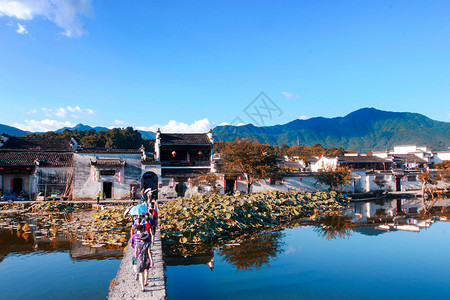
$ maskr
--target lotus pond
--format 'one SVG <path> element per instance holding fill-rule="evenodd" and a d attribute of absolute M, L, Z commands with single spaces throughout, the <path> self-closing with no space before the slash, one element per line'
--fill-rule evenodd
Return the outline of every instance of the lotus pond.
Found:
<path fill-rule="evenodd" d="M 420 216 L 421 200 L 394 200 L 380 202 L 347 203 L 342 210 L 340 202 L 328 202 L 330 215 L 319 217 L 323 211 L 312 205 L 295 213 L 292 205 L 279 207 L 274 217 L 266 219 L 254 216 L 267 216 L 268 211 L 262 206 L 249 211 L 253 222 L 232 222 L 240 212 L 234 212 L 219 219 L 224 230 L 219 235 L 215 235 L 218 230 L 210 231 L 211 238 L 204 242 L 192 243 L 180 238 L 184 237 L 194 240 L 194 236 L 181 234 L 176 230 L 172 232 L 171 238 L 177 237 L 177 243 L 164 246 L 168 299 L 383 299 L 447 299 L 450 292 L 450 280 L 447 273 L 450 268 L 450 258 L 448 251 L 450 244 L 450 211 L 450 200 L 441 201 L 430 215 Z M 16 220 L 7 219 L 11 226 L 0 231 L 0 299 L 104 299 L 108 296 L 110 282 L 115 276 L 121 262 L 122 250 L 115 240 L 122 235 L 109 236 L 107 232 L 119 229 L 110 226 L 109 220 L 119 217 L 119 212 L 102 212 L 93 218 L 88 214 L 91 221 L 78 228 L 77 219 L 71 218 L 62 223 L 53 217 L 40 224 L 15 216 Z M 95 240 L 75 239 L 69 233 L 74 226 L 77 231 L 96 229 Z M 30 231 L 40 227 L 38 234 L 17 229 L 18 220 L 29 223 Z M 251 230 L 234 233 L 234 224 L 254 226 Z M 407 213 L 394 221 L 391 216 L 395 213 Z M 284 226 L 269 223 L 284 218 Z M 52 230 L 52 225 L 59 225 L 59 231 Z M 214 209 L 225 210 L 222 204 Z M 341 214 L 336 214 L 335 208 L 341 210 Z M 185 222 L 182 216 L 177 222 Z"/>
<path fill-rule="evenodd" d="M 421 200 L 393 200 L 393 201 L 352 203 L 340 216 L 334 216 L 315 221 L 304 221 L 284 229 L 259 231 L 234 237 L 224 242 L 218 241 L 207 246 L 195 247 L 193 253 L 187 246 L 184 253 L 175 254 L 176 250 L 165 250 L 166 274 L 167 278 L 166 287 L 169 299 L 427 299 L 431 298 L 446 299 L 450 293 L 450 257 L 447 252 L 450 246 L 449 200 L 441 201 L 431 215 L 422 216 L 416 212 L 421 210 Z M 390 216 L 394 212 L 399 214 L 395 219 Z"/>
<path fill-rule="evenodd" d="M 98 212 L 91 210 L 82 209 L 76 205 L 70 205 L 47 202 L 42 202 L 29 205 L 19 204 L 1 206 L 0 217 L 0 299 L 105 299 L 108 294 L 110 282 L 115 276 L 119 267 L 123 253 L 122 245 L 126 241 L 130 223 L 128 218 L 123 218 L 124 207 L 114 207 Z"/>

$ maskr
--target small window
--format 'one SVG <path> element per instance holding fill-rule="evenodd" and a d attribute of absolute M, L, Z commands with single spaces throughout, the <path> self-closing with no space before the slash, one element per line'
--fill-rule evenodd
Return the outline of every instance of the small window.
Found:
<path fill-rule="evenodd" d="M 415 182 L 413 181 L 417 181 L 417 176 L 415 175 L 409 175 L 408 177 L 408 181 Z"/>

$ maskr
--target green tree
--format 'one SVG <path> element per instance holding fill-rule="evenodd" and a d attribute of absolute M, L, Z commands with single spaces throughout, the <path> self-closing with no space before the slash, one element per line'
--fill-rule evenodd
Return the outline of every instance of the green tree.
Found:
<path fill-rule="evenodd" d="M 278 176 L 279 170 L 277 163 L 277 157 L 272 147 L 266 144 L 261 144 L 253 141 L 255 140 L 242 138 L 242 139 L 237 138 L 234 142 L 227 143 L 222 151 L 222 162 L 218 170 L 227 174 L 243 174 L 247 182 L 247 193 L 249 193 L 254 179 L 259 178 L 274 178 Z"/>
<path fill-rule="evenodd" d="M 328 167 L 321 171 L 316 173 L 314 176 L 316 178 L 316 182 L 327 185 L 333 190 L 339 190 L 341 186 L 349 183 L 352 178 L 352 174 L 350 169 L 342 166 L 338 166 L 337 168 Z"/>

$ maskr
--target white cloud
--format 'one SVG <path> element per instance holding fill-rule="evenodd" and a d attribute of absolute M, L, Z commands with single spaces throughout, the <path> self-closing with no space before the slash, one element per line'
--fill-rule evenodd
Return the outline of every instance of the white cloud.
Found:
<path fill-rule="evenodd" d="M 54 23 L 63 30 L 60 34 L 70 37 L 77 37 L 84 34 L 83 24 L 80 17 L 90 14 L 91 10 L 91 0 L 0 0 L 0 16 L 6 16 L 22 20 L 32 20 L 35 16 L 43 17 Z"/>
<path fill-rule="evenodd" d="M 148 126 L 137 126 L 136 129 L 146 131 L 151 131 L 155 132 L 159 127 L 163 133 L 204 133 L 215 127 L 215 124 L 211 122 L 206 118 L 203 119 L 198 120 L 191 124 L 189 124 L 173 120 L 171 120 L 165 125 L 157 125 L 159 124 Z"/>
<path fill-rule="evenodd" d="M 65 107 L 60 107 L 56 109 L 52 109 L 44 107 L 40 109 L 43 113 L 44 113 L 45 117 L 49 118 L 53 116 L 64 119 L 66 118 L 75 119 L 80 119 L 83 117 L 79 115 L 87 114 L 91 115 L 95 113 L 95 111 L 89 108 L 82 108 L 79 106 L 69 106 Z M 27 114 L 30 114 L 38 112 L 36 111 L 38 110 L 34 109 L 32 111 Z"/>
<path fill-rule="evenodd" d="M 303 115 L 302 115 L 297 118 L 301 120 L 306 120 L 310 118 L 310 117 Z"/>
<path fill-rule="evenodd" d="M 71 112 L 77 112 L 75 111 L 80 112 L 81 110 L 82 109 L 78 106 L 74 107 L 74 108 L 70 106 L 67 106 L 67 110 Z"/>
<path fill-rule="evenodd" d="M 287 100 L 295 99 L 299 99 L 301 98 L 297 95 L 293 93 L 289 92 L 281 92 L 281 94 L 285 96 Z"/>
<path fill-rule="evenodd" d="M 21 123 L 17 123 L 13 124 L 13 126 L 26 131 L 38 132 L 42 132 L 51 131 L 59 129 L 63 127 L 72 127 L 75 125 L 68 121 L 62 122 L 55 120 L 45 119 L 40 121 L 36 120 L 24 120 L 25 124 Z"/>
<path fill-rule="evenodd" d="M 131 124 L 128 122 L 121 120 L 115 120 L 114 122 L 115 126 L 126 127 L 130 126 L 133 127 L 132 124 Z M 114 126 L 111 127 L 114 128 Z"/>
<path fill-rule="evenodd" d="M 59 108 L 55 114 L 57 117 L 62 118 L 66 118 L 67 112 L 67 110 L 61 107 L 62 108 Z"/>
<path fill-rule="evenodd" d="M 35 109 L 30 110 L 32 111 L 27 112 L 27 114 L 33 114 L 37 113 L 37 110 Z"/>
<path fill-rule="evenodd" d="M 235 126 L 244 126 L 248 124 L 244 123 L 241 123 L 243 122 L 239 123 Z"/>
<path fill-rule="evenodd" d="M 41 110 L 45 113 L 43 114 L 47 117 L 50 117 L 51 115 L 52 110 L 45 107 L 41 108 Z"/>
<path fill-rule="evenodd" d="M 218 126 L 225 126 L 230 125 L 232 124 L 225 122 L 220 123 Z"/>
<path fill-rule="evenodd" d="M 17 27 L 16 32 L 20 34 L 28 34 L 28 32 L 24 25 L 23 25 L 19 23 L 17 23 Z"/>

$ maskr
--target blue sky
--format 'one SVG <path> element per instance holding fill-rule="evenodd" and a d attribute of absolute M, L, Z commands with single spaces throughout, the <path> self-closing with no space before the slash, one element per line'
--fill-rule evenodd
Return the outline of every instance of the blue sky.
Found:
<path fill-rule="evenodd" d="M 89 0 L 0 0 L 0 123 L 34 131 L 43 131 L 82 123 L 94 126 L 129 126 L 150 130 L 160 127 L 165 131 L 205 131 L 210 127 L 223 123 L 252 122 L 244 110 L 262 90 L 280 110 L 266 121 L 265 125 L 286 123 L 297 118 L 343 116 L 361 107 L 373 107 L 384 110 L 417 112 L 437 120 L 450 122 L 450 23 L 448 19 L 449 1 L 163 1 Z"/>

